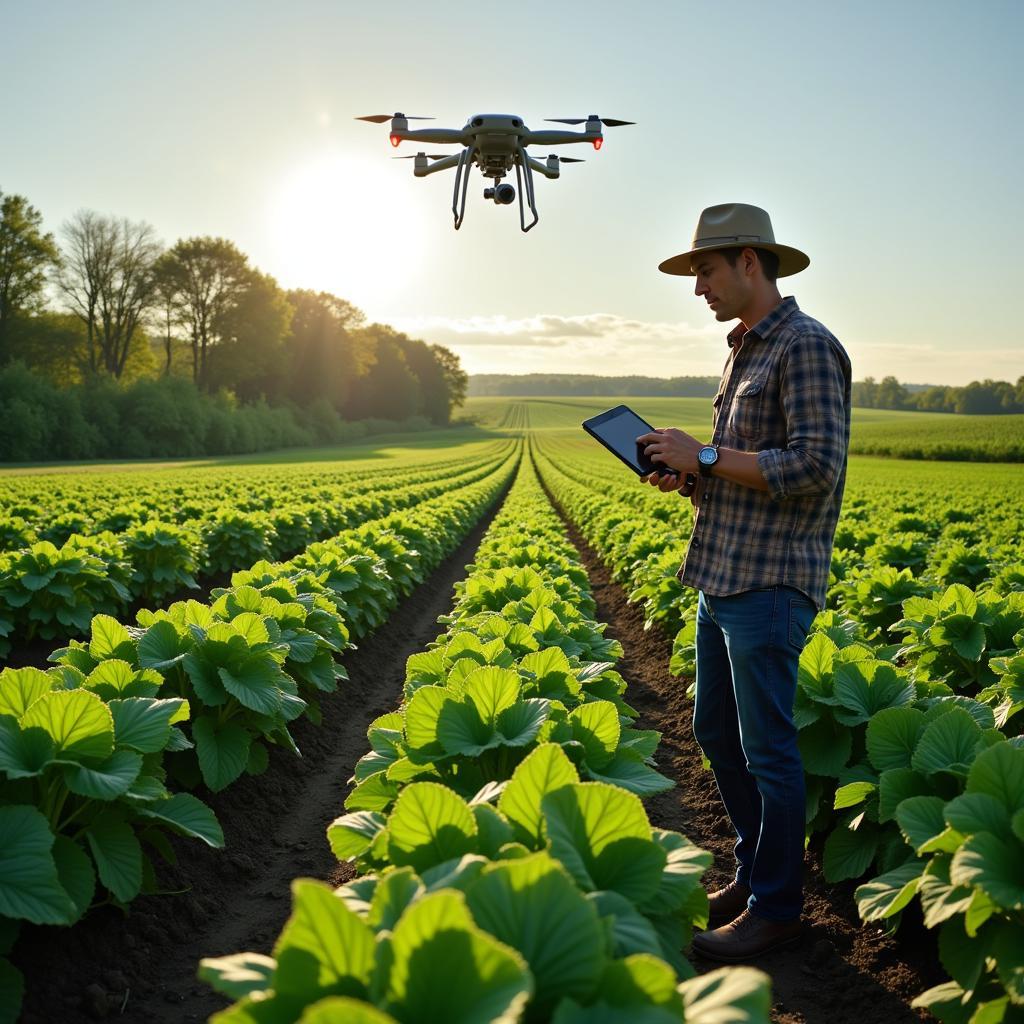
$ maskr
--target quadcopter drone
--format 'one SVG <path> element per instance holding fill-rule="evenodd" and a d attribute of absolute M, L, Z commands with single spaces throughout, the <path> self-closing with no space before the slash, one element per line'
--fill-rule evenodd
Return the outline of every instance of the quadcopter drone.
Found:
<path fill-rule="evenodd" d="M 433 120 L 396 113 L 364 116 L 355 119 L 378 123 L 391 122 L 390 141 L 395 148 L 404 140 L 463 147 L 459 153 L 439 154 L 422 152 L 394 159 L 414 159 L 414 176 L 421 177 L 455 167 L 456 171 L 452 208 L 455 230 L 459 229 L 464 219 L 467 189 L 471 166 L 475 163 L 485 178 L 492 178 L 494 185 L 484 190 L 484 198 L 493 200 L 496 205 L 510 205 L 516 200 L 517 188 L 501 181 L 514 167 L 519 191 L 520 226 L 523 232 L 529 231 L 539 220 L 535 202 L 533 170 L 553 180 L 559 177 L 561 163 L 585 162 L 580 159 L 549 154 L 545 163 L 527 154 L 526 147 L 532 145 L 559 145 L 588 142 L 598 151 L 603 143 L 602 126 L 611 127 L 629 125 L 635 122 L 603 118 L 593 114 L 586 118 L 546 119 L 553 122 L 573 125 L 586 124 L 583 132 L 560 130 L 531 131 L 517 115 L 475 114 L 461 130 L 432 128 L 409 130 L 409 120 Z M 534 217 L 527 225 L 524 204 L 524 194 Z"/>

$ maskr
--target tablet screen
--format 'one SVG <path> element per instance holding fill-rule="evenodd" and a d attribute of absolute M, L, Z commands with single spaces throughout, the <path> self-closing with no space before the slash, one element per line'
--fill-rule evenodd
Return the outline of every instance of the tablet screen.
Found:
<path fill-rule="evenodd" d="M 665 472 L 665 466 L 652 462 L 643 453 L 642 446 L 637 444 L 636 438 L 654 429 L 628 407 L 623 404 L 613 409 L 584 421 L 583 426 L 586 430 L 639 475 L 646 475 L 652 472 Z"/>

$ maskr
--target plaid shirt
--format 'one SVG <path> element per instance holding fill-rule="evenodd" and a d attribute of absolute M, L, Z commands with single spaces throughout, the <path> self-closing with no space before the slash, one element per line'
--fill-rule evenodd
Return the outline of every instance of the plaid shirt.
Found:
<path fill-rule="evenodd" d="M 758 464 L 771 491 L 759 491 L 713 476 L 707 478 L 684 563 L 678 574 L 682 583 L 718 597 L 779 584 L 800 589 L 821 609 L 825 602 L 833 541 L 844 489 L 850 427 L 851 365 L 843 346 L 823 325 L 801 311 L 793 297 L 787 297 L 748 332 L 741 323 L 728 336 L 730 351 L 714 406 L 712 444 L 758 454 Z"/>

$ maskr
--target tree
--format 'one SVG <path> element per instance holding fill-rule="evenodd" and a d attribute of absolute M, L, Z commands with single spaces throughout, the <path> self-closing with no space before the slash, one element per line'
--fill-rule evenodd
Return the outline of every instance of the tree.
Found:
<path fill-rule="evenodd" d="M 457 355 L 447 348 L 437 343 L 430 346 L 437 360 L 442 367 L 448 393 L 448 414 L 442 422 L 449 423 L 451 411 L 455 408 L 462 406 L 465 402 L 469 378 L 468 374 L 462 369 L 460 360 Z"/>
<path fill-rule="evenodd" d="M 193 360 L 193 379 L 198 386 L 208 389 L 207 359 L 210 348 L 221 341 L 229 312 L 233 310 L 251 281 L 251 273 L 246 256 L 228 239 L 205 236 L 180 240 L 168 251 L 166 263 L 161 266 L 161 273 L 167 276 L 183 319 L 189 331 Z"/>
<path fill-rule="evenodd" d="M 46 273 L 59 262 L 59 253 L 52 234 L 41 232 L 42 216 L 23 196 L 13 194 L 5 196 L 0 191 L 0 365 L 14 356 L 11 350 L 11 332 L 15 318 L 41 311 Z"/>
<path fill-rule="evenodd" d="M 294 310 L 272 276 L 250 269 L 244 286 L 233 302 L 226 307 L 217 323 L 221 342 L 211 351 L 208 369 L 208 384 L 211 391 L 227 386 L 243 401 L 253 401 L 261 397 L 274 404 L 287 397 L 288 370 L 285 340 L 288 336 Z"/>
<path fill-rule="evenodd" d="M 380 417 L 401 420 L 420 413 L 422 406 L 422 397 L 418 379 L 409 367 L 396 331 L 386 325 L 374 324 L 361 330 L 362 339 L 375 341 L 375 360 L 364 376 L 360 377 L 349 407 L 349 414 L 355 418 Z"/>
<path fill-rule="evenodd" d="M 121 378 L 137 331 L 155 299 L 154 265 L 162 250 L 152 227 L 145 223 L 103 216 L 91 211 L 80 211 L 62 228 L 66 246 L 57 280 L 70 308 L 86 325 L 90 373 L 104 371 L 115 378 Z"/>
<path fill-rule="evenodd" d="M 894 376 L 886 376 L 877 387 L 876 407 L 882 409 L 902 409 L 906 407 L 908 395 L 907 391 Z"/>
<path fill-rule="evenodd" d="M 339 413 L 346 414 L 356 378 L 367 373 L 374 360 L 373 345 L 357 333 L 365 318 L 362 312 L 345 300 L 326 292 L 296 289 L 288 292 L 287 297 L 293 308 L 290 337 L 287 342 L 288 354 L 288 394 L 296 403 L 307 404 L 319 399 L 326 399 Z"/>

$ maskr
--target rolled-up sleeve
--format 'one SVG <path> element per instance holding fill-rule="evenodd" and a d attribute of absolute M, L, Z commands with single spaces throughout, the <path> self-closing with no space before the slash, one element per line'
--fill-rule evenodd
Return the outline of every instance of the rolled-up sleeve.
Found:
<path fill-rule="evenodd" d="M 790 346 L 781 370 L 779 399 L 785 420 L 786 447 L 762 450 L 758 454 L 758 464 L 773 497 L 777 502 L 791 497 L 824 496 L 832 493 L 841 477 L 846 462 L 849 433 L 850 370 L 845 354 L 835 348 L 827 337 L 808 333 L 794 340 Z"/>

